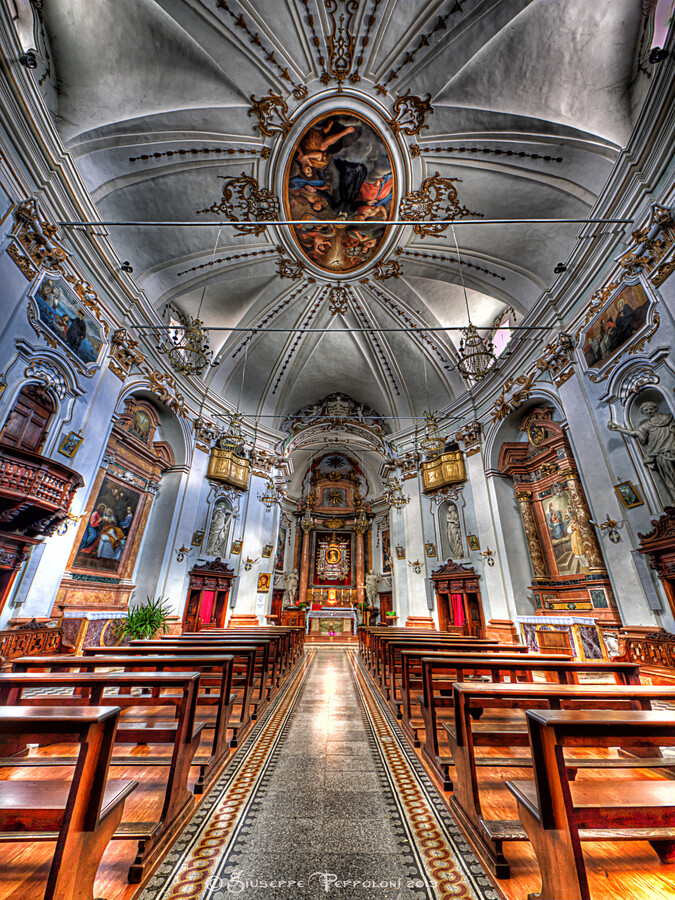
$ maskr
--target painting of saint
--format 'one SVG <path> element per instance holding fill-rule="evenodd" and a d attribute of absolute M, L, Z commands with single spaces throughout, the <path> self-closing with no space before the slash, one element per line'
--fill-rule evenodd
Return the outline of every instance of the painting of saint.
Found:
<path fill-rule="evenodd" d="M 285 559 L 285 547 L 287 535 L 287 530 L 285 526 L 280 526 L 278 536 L 275 557 L 275 563 L 274 565 L 275 571 L 283 571 Z"/>
<path fill-rule="evenodd" d="M 575 510 L 568 492 L 564 490 L 543 500 L 543 508 L 547 529 L 559 574 L 564 575 L 578 574 L 583 569 L 589 568 L 586 553 Z"/>
<path fill-rule="evenodd" d="M 322 269 L 335 272 L 349 272 L 362 266 L 373 258 L 382 244 L 387 230 L 386 223 L 393 216 L 396 187 L 391 157 L 383 138 L 370 123 L 351 112 L 339 112 L 324 116 L 310 124 L 297 141 L 290 155 L 284 179 L 284 204 L 288 218 L 308 222 L 293 227 L 294 238 L 303 254 Z M 345 225 L 321 224 L 322 220 L 343 220 Z"/>
<path fill-rule="evenodd" d="M 382 573 L 386 575 L 391 573 L 391 555 L 390 532 L 388 529 L 383 531 L 381 536 L 382 542 Z"/>
<path fill-rule="evenodd" d="M 97 321 L 83 306 L 63 278 L 59 276 L 55 278 L 44 277 L 33 296 L 37 305 L 41 322 L 73 353 L 85 364 L 95 363 L 98 358 L 102 344 L 101 330 Z"/>
<path fill-rule="evenodd" d="M 585 360 L 588 367 L 598 368 L 608 359 L 628 343 L 646 322 L 650 300 L 641 284 L 625 286 L 605 309 L 587 331 L 584 339 L 583 350 Z"/>
<path fill-rule="evenodd" d="M 141 493 L 127 485 L 117 482 L 106 476 L 102 483 L 95 501 L 73 562 L 73 567 L 117 572 L 134 522 Z"/>

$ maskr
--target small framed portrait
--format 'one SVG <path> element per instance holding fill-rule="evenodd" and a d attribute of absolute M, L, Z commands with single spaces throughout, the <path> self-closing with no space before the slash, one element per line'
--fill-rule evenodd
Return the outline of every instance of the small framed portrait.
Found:
<path fill-rule="evenodd" d="M 625 481 L 614 486 L 615 491 L 619 497 L 625 508 L 629 509 L 635 507 L 642 505 L 643 501 L 633 484 L 629 481 Z"/>
<path fill-rule="evenodd" d="M 70 432 L 68 435 L 64 436 L 58 448 L 58 452 L 69 458 L 73 458 L 78 450 L 83 441 L 83 435 L 78 432 Z"/>
<path fill-rule="evenodd" d="M 396 546 L 395 550 L 397 559 L 401 560 L 405 559 L 405 548 L 402 546 Z"/>
<path fill-rule="evenodd" d="M 467 542 L 469 546 L 470 550 L 475 551 L 479 550 L 480 546 L 479 541 L 476 535 L 467 535 Z"/>
<path fill-rule="evenodd" d="M 271 577 L 269 573 L 261 573 L 258 575 L 257 590 L 258 593 L 268 593 L 270 586 Z"/>
<path fill-rule="evenodd" d="M 435 558 L 437 554 L 436 553 L 436 548 L 434 543 L 428 542 L 425 545 L 426 556 L 430 558 Z"/>
<path fill-rule="evenodd" d="M 191 546 L 196 547 L 200 547 L 204 539 L 204 530 L 200 530 L 194 532 L 192 537 Z"/>
<path fill-rule="evenodd" d="M 262 557 L 265 558 L 270 558 L 272 554 L 273 549 L 273 545 L 272 544 L 268 544 L 264 546 L 262 553 Z"/>
<path fill-rule="evenodd" d="M 242 549 L 243 543 L 243 539 L 239 539 L 234 541 L 232 545 L 231 554 L 234 555 L 240 554 Z"/>

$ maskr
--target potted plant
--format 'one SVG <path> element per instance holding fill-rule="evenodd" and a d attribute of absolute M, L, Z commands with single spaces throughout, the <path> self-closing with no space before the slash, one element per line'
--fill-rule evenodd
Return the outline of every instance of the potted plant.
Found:
<path fill-rule="evenodd" d="M 130 607 L 125 618 L 120 620 L 118 634 L 120 642 L 152 638 L 159 632 L 165 634 L 169 632 L 169 619 L 172 613 L 167 599 L 161 596 L 157 598 L 148 596 L 145 603 Z"/>

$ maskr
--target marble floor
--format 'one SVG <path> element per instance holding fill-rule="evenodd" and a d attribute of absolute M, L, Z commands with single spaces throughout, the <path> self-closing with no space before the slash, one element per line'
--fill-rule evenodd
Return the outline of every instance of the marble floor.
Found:
<path fill-rule="evenodd" d="M 353 650 L 342 647 L 309 648 L 302 670 L 238 752 L 229 768 L 170 855 L 143 892 L 141 900 L 161 900 L 186 896 L 217 900 L 232 896 L 271 898 L 321 897 L 328 894 L 348 900 L 437 898 L 494 898 L 498 896 L 469 850 L 426 775 L 402 738 L 397 726 L 370 686 Z"/>

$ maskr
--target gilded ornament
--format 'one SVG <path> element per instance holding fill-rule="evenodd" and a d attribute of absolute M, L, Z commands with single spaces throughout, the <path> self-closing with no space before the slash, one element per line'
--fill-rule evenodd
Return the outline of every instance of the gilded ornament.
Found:
<path fill-rule="evenodd" d="M 428 235 L 439 236 L 449 227 L 447 223 L 433 224 L 434 219 L 452 220 L 462 216 L 483 216 L 483 214 L 470 211 L 467 207 L 460 204 L 454 182 L 461 182 L 461 179 L 450 179 L 442 177 L 437 172 L 423 181 L 419 191 L 408 192 L 402 199 L 399 208 L 399 216 L 402 220 L 418 222 L 413 227 L 413 231 L 422 238 Z"/>
<path fill-rule="evenodd" d="M 356 38 L 351 29 L 354 17 L 358 9 L 358 0 L 325 0 L 325 8 L 330 18 L 331 32 L 327 37 L 329 56 L 329 72 L 336 79 L 340 90 L 352 67 Z M 322 83 L 327 84 L 327 73 L 321 76 Z M 340 15 L 336 14 L 340 7 Z"/>
<path fill-rule="evenodd" d="M 394 116 L 389 120 L 389 124 L 395 134 L 403 132 L 412 136 L 429 127 L 425 122 L 428 114 L 433 114 L 434 110 L 430 102 L 432 94 L 428 93 L 424 98 L 412 95 L 409 88 L 406 93 L 399 96 L 393 104 Z"/>
<path fill-rule="evenodd" d="M 278 199 L 273 192 L 259 186 L 255 178 L 242 173 L 240 177 L 229 178 L 224 181 L 222 200 L 208 208 L 200 210 L 197 213 L 207 213 L 224 214 L 229 221 L 247 223 L 273 221 L 278 221 L 280 206 Z M 241 224 L 235 227 L 236 233 L 258 235 L 264 233 L 267 227 L 265 224 Z"/>
<path fill-rule="evenodd" d="M 380 281 L 392 278 L 398 279 L 402 273 L 402 264 L 397 260 L 390 259 L 386 262 L 376 264 L 374 277 Z"/>
<path fill-rule="evenodd" d="M 285 137 L 292 128 L 293 122 L 288 116 L 288 105 L 282 96 L 270 90 L 270 94 L 263 96 L 258 100 L 253 93 L 250 98 L 252 104 L 248 111 L 248 116 L 256 115 L 258 119 L 257 127 L 261 134 L 271 138 L 280 133 Z"/>

